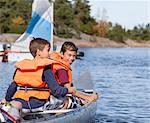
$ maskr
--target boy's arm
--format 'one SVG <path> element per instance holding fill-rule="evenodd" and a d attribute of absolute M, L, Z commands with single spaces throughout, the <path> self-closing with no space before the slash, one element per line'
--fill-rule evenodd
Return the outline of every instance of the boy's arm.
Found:
<path fill-rule="evenodd" d="M 72 94 L 72 95 L 83 99 L 86 100 L 89 98 L 87 94 L 76 90 L 75 93 Z M 68 83 L 63 86 L 69 89 L 70 87 L 70 85 Z"/>
<path fill-rule="evenodd" d="M 14 82 L 12 82 L 9 86 L 7 90 L 6 95 L 5 97 L 6 101 L 12 101 L 12 98 L 15 93 L 17 90 L 17 84 Z"/>
<path fill-rule="evenodd" d="M 92 101 L 98 98 L 97 97 L 97 96 L 94 92 L 93 94 L 89 94 L 79 91 L 76 90 L 75 87 L 70 87 L 69 78 L 68 76 L 68 72 L 64 69 L 59 69 L 61 70 L 57 70 L 57 76 L 59 79 L 61 83 L 61 85 L 65 86 L 64 87 L 68 88 L 68 90 L 72 91 L 72 95 L 80 98 L 84 100 L 91 101 Z"/>
<path fill-rule="evenodd" d="M 0 103 L 6 104 L 4 103 L 8 102 L 12 101 L 12 98 L 15 93 L 17 90 L 17 84 L 14 82 L 12 82 L 9 86 L 6 93 L 5 98 L 0 101 Z"/>
<path fill-rule="evenodd" d="M 75 90 L 73 94 L 72 92 L 72 95 L 82 99 L 85 100 L 89 101 L 90 102 L 91 102 L 97 99 L 98 97 L 96 93 L 90 94 L 85 93 L 77 90 Z M 69 87 L 71 86 L 69 84 L 65 84 L 64 87 L 68 88 L 68 90 L 71 88 L 73 87 Z"/>
<path fill-rule="evenodd" d="M 66 94 L 71 93 L 72 93 L 73 89 L 69 89 L 69 90 L 66 88 L 61 86 L 57 83 L 53 73 L 50 66 L 47 66 L 44 71 L 43 78 L 43 80 L 47 83 L 49 88 L 50 88 L 51 92 L 51 94 L 57 97 L 64 97 Z"/>
<path fill-rule="evenodd" d="M 61 83 L 64 87 L 68 88 L 68 90 L 71 89 L 69 82 L 68 74 L 66 70 L 64 69 L 59 69 L 61 70 L 57 70 L 57 75 Z M 76 90 L 71 94 L 73 95 L 80 98 L 87 100 L 89 97 L 85 94 Z"/>
<path fill-rule="evenodd" d="M 91 101 L 95 100 L 96 98 L 97 100 L 97 94 L 93 93 L 94 94 L 89 94 L 79 91 L 77 91 L 74 87 L 70 87 L 69 79 L 68 72 L 64 69 L 59 69 L 61 70 L 57 70 L 56 75 L 57 73 L 57 76 L 59 79 L 61 83 L 61 85 L 62 85 L 67 88 L 68 88 L 68 90 L 72 91 L 72 95 L 80 98 L 84 100 Z"/>

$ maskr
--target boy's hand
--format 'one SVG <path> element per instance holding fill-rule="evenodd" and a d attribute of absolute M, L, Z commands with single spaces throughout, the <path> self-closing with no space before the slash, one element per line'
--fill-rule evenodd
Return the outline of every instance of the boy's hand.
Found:
<path fill-rule="evenodd" d="M 2 99 L 0 102 L 0 104 L 6 104 L 7 100 L 6 102 L 6 99 Z"/>
<path fill-rule="evenodd" d="M 68 89 L 68 93 L 73 94 L 73 96 L 76 92 L 76 88 L 74 87 L 69 87 Z"/>

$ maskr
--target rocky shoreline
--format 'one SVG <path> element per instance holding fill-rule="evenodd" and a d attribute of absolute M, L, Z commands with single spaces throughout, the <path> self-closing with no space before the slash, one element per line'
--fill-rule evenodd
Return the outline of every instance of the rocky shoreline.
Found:
<path fill-rule="evenodd" d="M 66 41 L 71 41 L 75 43 L 78 47 L 112 47 L 116 48 L 127 47 L 150 47 L 150 41 L 137 41 L 129 40 L 129 39 L 123 42 L 118 42 L 114 41 L 104 38 L 94 36 L 90 36 L 85 34 L 82 34 L 81 37 L 81 39 L 69 38 L 71 39 L 60 38 L 56 36 L 54 36 L 54 44 L 61 44 Z M 0 42 L 11 43 L 15 42 L 18 37 L 19 39 L 20 34 L 0 34 Z"/>

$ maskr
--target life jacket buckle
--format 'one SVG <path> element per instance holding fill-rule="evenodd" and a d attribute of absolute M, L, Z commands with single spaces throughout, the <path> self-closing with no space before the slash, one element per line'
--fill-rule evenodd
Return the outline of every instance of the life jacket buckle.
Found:
<path fill-rule="evenodd" d="M 29 91 L 28 90 L 27 86 L 25 86 L 25 92 Z"/>

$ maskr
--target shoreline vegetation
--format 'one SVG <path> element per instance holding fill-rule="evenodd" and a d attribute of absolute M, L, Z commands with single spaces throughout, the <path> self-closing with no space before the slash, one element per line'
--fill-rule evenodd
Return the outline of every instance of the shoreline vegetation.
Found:
<path fill-rule="evenodd" d="M 91 6 L 89 0 L 72 0 L 74 1 L 66 0 L 55 0 L 54 3 L 54 10 L 53 23 L 54 27 L 53 31 L 54 35 L 54 43 L 60 43 L 60 44 L 67 40 L 73 41 L 79 47 L 150 47 L 150 24 L 149 22 L 145 23 L 142 23 L 134 26 L 133 29 L 128 29 L 124 27 L 117 22 L 113 23 L 109 20 L 107 20 L 108 14 L 106 9 L 105 8 L 98 14 L 103 15 L 98 19 L 94 18 L 96 17 L 91 16 Z M 0 29 L 0 42 L 13 42 L 21 35 L 16 35 L 18 34 L 22 34 L 27 28 L 30 23 L 31 17 L 32 6 L 33 0 L 1 0 L 0 3 L 2 6 L 0 9 L 1 20 Z"/>
<path fill-rule="evenodd" d="M 88 34 L 82 34 L 80 39 L 74 38 L 61 38 L 57 36 L 54 36 L 54 44 L 61 44 L 66 41 L 71 41 L 75 43 L 78 47 L 86 47 L 105 48 L 110 47 L 114 48 L 129 47 L 150 47 L 150 41 L 139 41 L 128 39 L 123 42 L 113 41 L 115 40 L 109 40 L 108 38 L 104 38 L 96 36 L 86 35 Z M 17 39 L 18 38 L 19 38 L 21 34 L 17 34 L 3 33 L 5 34 L 0 34 L 0 42 L 7 43 L 14 43 Z"/>

